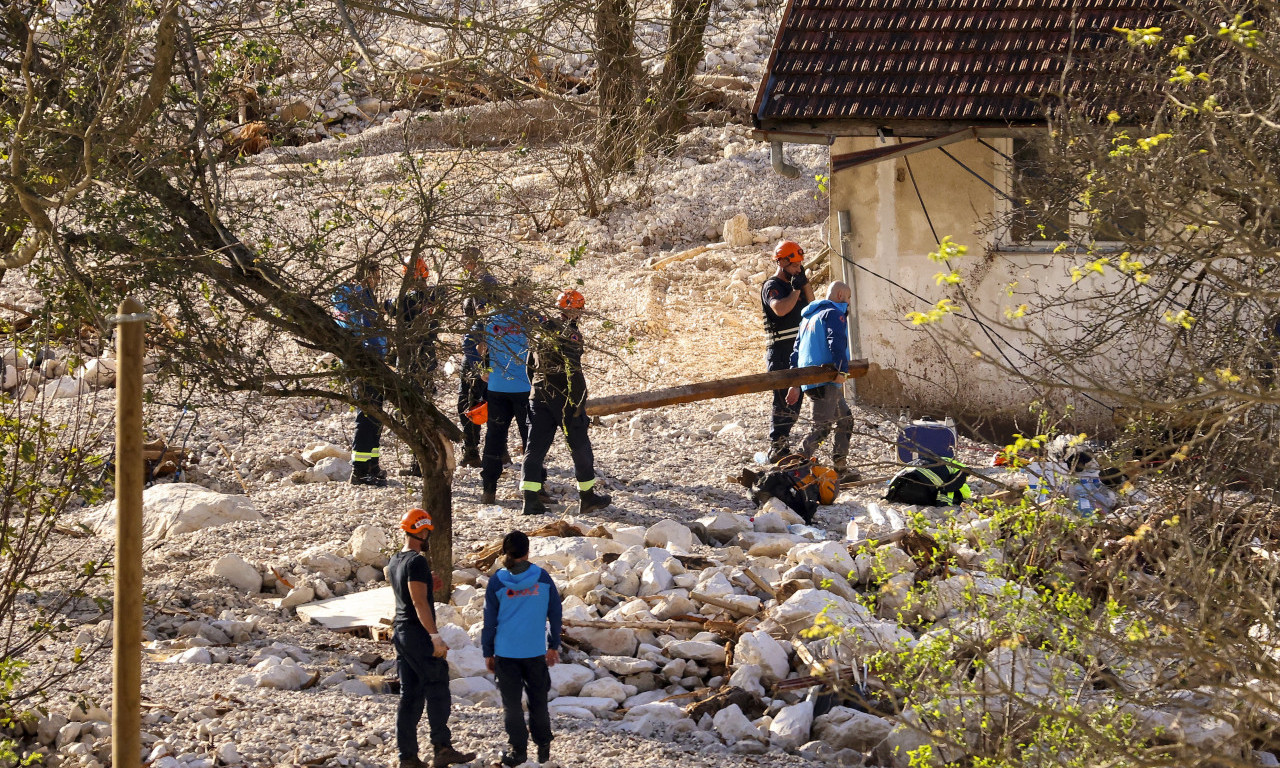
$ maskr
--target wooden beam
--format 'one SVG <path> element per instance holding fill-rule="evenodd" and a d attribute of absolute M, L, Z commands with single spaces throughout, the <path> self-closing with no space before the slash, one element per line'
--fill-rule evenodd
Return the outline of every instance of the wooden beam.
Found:
<path fill-rule="evenodd" d="M 837 374 L 833 369 L 821 366 L 804 367 L 691 384 L 651 391 L 594 399 L 586 403 L 587 416 L 601 416 L 631 411 L 774 390 L 833 381 Z M 849 376 L 854 378 L 866 375 L 869 365 L 866 360 L 853 360 L 849 366 Z"/>

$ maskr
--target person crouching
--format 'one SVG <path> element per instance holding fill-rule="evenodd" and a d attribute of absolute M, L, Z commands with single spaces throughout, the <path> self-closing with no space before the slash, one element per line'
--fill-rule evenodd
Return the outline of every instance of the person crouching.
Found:
<path fill-rule="evenodd" d="M 552 736 L 548 700 L 551 683 L 549 667 L 558 663 L 561 631 L 561 600 L 554 582 L 546 571 L 528 561 L 529 538 L 521 531 L 512 531 L 503 538 L 504 566 L 488 582 L 485 599 L 484 620 L 481 642 L 488 670 L 495 673 L 504 711 L 504 723 L 510 748 L 500 758 L 504 765 L 517 766 L 527 761 L 527 750 L 530 731 L 537 748 L 537 761 L 542 764 L 549 760 Z M 522 704 L 522 694 L 527 694 L 529 715 L 527 729 Z"/>

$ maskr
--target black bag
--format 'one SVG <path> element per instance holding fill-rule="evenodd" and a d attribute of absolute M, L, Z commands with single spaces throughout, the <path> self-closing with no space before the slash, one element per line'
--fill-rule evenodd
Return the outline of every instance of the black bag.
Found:
<path fill-rule="evenodd" d="M 891 479 L 885 500 L 896 503 L 925 506 L 942 506 L 959 504 L 969 496 L 966 483 L 968 474 L 961 466 L 922 458 L 911 462 Z"/>
<path fill-rule="evenodd" d="M 770 498 L 776 498 L 797 513 L 806 524 L 811 524 L 816 513 L 819 502 L 819 489 L 816 483 L 805 484 L 801 482 L 811 474 L 811 464 L 801 457 L 801 461 L 788 461 L 789 456 L 780 460 L 775 467 L 757 478 L 754 484 L 752 499 L 756 506 L 760 507 Z"/>

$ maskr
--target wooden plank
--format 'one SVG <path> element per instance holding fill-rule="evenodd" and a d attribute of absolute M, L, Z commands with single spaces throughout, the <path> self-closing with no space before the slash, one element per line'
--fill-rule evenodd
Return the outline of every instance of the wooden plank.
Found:
<path fill-rule="evenodd" d="M 691 384 L 645 392 L 620 395 L 590 400 L 586 403 L 586 413 L 590 416 L 600 416 L 631 411 L 781 389 L 790 387 L 832 382 L 837 374 L 833 369 L 822 366 L 804 367 Z M 849 376 L 853 378 L 864 376 L 869 368 L 867 360 L 855 360 L 850 363 Z"/>

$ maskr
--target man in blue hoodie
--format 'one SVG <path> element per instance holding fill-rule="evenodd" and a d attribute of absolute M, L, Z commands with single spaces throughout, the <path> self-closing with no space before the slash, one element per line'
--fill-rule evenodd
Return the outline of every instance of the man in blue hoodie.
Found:
<path fill-rule="evenodd" d="M 510 746 L 501 759 L 505 766 L 517 766 L 527 761 L 527 750 L 530 731 L 537 748 L 537 762 L 544 763 L 550 759 L 551 727 L 547 696 L 551 685 L 549 667 L 558 663 L 561 631 L 561 603 L 559 594 L 549 574 L 528 561 L 529 538 L 521 531 L 512 531 L 503 538 L 504 567 L 489 580 L 486 591 L 481 645 L 488 669 L 495 674 L 504 709 L 504 723 Z M 527 694 L 529 714 L 526 727 L 521 694 Z"/>
<path fill-rule="evenodd" d="M 337 288 L 330 299 L 337 324 L 359 339 L 363 347 L 383 358 L 387 353 L 386 322 L 382 316 L 376 296 L 380 280 L 380 271 L 377 263 L 362 259 L 356 265 L 353 279 Z M 353 447 L 353 471 L 349 482 L 354 485 L 386 486 L 386 473 L 379 467 L 382 423 L 362 410 L 357 410 Z M 353 386 L 355 396 L 381 407 L 383 403 L 381 395 L 364 383 L 356 382 Z"/>
<path fill-rule="evenodd" d="M 847 284 L 837 281 L 829 286 L 825 299 L 805 306 L 791 362 L 791 368 L 824 365 L 834 367 L 840 374 L 832 383 L 805 385 L 803 390 L 813 403 L 813 428 L 802 444 L 801 453 L 812 458 L 819 444 L 835 429 L 835 435 L 832 451 L 833 466 L 843 483 L 857 480 L 859 475 L 846 467 L 853 426 L 852 414 L 843 394 L 843 385 L 849 369 L 847 322 L 848 302 L 852 292 Z M 793 405 L 799 402 L 803 388 L 791 387 L 787 395 L 787 403 Z"/>
<path fill-rule="evenodd" d="M 514 312 L 494 312 L 483 321 L 483 337 L 488 353 L 488 369 L 487 388 L 488 412 L 481 469 L 482 491 L 481 504 L 495 504 L 497 485 L 503 469 L 504 458 L 508 456 L 508 439 L 511 422 L 515 420 L 520 437 L 522 454 L 529 438 L 529 401 L 531 387 L 525 360 L 528 353 L 528 345 L 523 319 Z"/>

